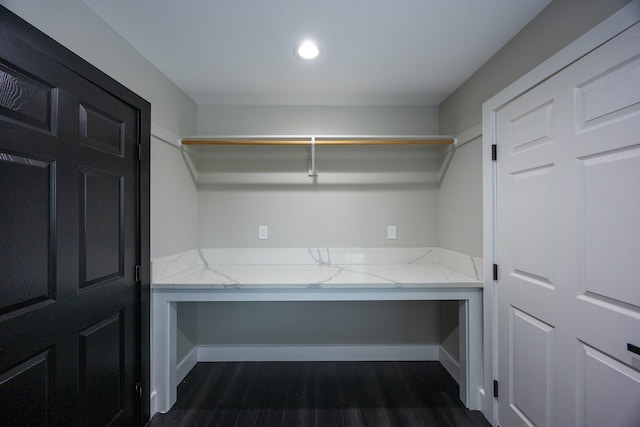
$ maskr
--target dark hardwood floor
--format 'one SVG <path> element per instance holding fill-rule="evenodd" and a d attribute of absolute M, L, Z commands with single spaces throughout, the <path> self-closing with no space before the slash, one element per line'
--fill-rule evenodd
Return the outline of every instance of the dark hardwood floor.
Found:
<path fill-rule="evenodd" d="M 149 423 L 150 427 L 169 426 L 407 426 L 448 426 L 483 427 L 490 425 L 480 412 L 467 410 L 458 399 L 458 386 L 439 362 L 225 362 L 221 363 L 198 363 L 179 386 L 177 403 L 168 413 L 155 415 Z"/>

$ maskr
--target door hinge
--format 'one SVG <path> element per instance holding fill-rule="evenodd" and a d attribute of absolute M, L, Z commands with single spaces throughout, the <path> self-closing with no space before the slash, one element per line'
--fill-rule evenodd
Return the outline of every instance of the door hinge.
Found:
<path fill-rule="evenodd" d="M 143 388 L 141 383 L 136 383 L 135 390 L 136 399 L 140 400 L 141 399 L 142 399 L 143 392 Z"/>
<path fill-rule="evenodd" d="M 138 144 L 138 160 L 142 160 L 142 145 L 140 144 Z"/>
<path fill-rule="evenodd" d="M 496 161 L 497 159 L 497 146 L 496 144 L 492 144 L 491 151 L 491 159 L 492 161 Z"/>
<path fill-rule="evenodd" d="M 140 276 L 140 272 L 141 266 L 140 265 L 136 265 L 135 268 L 135 280 L 136 282 L 140 282 L 141 280 Z"/>
<path fill-rule="evenodd" d="M 494 398 L 498 398 L 499 396 L 499 385 L 497 380 L 494 380 L 493 383 L 493 396 Z"/>
<path fill-rule="evenodd" d="M 498 280 L 498 266 L 497 264 L 493 264 L 493 280 L 496 281 Z"/>

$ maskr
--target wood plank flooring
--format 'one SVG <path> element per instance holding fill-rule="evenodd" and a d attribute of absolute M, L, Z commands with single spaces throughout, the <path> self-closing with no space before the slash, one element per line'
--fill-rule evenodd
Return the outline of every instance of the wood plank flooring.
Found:
<path fill-rule="evenodd" d="M 484 427 L 490 425 L 479 411 L 467 411 L 458 398 L 458 386 L 439 362 L 219 362 L 215 363 L 198 363 L 179 386 L 177 403 L 168 413 L 155 415 L 148 425 L 152 427 L 169 426 L 350 426 L 389 426 Z"/>

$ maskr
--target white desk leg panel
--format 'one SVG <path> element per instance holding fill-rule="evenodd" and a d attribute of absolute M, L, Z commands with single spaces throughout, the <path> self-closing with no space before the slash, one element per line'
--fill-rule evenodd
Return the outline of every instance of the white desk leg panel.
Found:
<path fill-rule="evenodd" d="M 467 300 L 460 301 L 459 318 L 460 364 L 460 397 L 469 410 L 481 410 L 482 394 L 481 396 L 482 380 L 482 292 L 470 292 Z M 463 383 L 465 383 L 464 389 L 465 393 L 463 396 Z"/>
<path fill-rule="evenodd" d="M 468 323 L 469 318 L 468 313 L 470 304 L 468 300 L 458 300 L 458 328 L 459 350 L 459 373 L 458 377 L 459 389 L 459 398 L 468 408 L 470 399 L 469 374 L 471 367 L 469 364 L 469 343 L 468 339 L 469 334 Z"/>
<path fill-rule="evenodd" d="M 168 301 L 168 294 L 163 292 L 153 292 L 153 351 L 152 360 L 153 382 L 156 394 L 158 412 L 167 413 L 177 400 L 177 374 L 176 370 L 177 360 L 177 303 Z"/>

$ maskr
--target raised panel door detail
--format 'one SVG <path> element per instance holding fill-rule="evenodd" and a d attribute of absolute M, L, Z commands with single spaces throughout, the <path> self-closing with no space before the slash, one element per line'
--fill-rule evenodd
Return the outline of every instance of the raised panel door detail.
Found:
<path fill-rule="evenodd" d="M 0 152 L 0 210 L 2 217 L 0 224 L 0 297 L 0 314 L 4 314 L 44 300 L 55 298 L 55 252 L 53 242 L 55 235 L 54 213 L 55 203 L 55 163 L 10 153 Z"/>
<path fill-rule="evenodd" d="M 54 134 L 57 112 L 56 93 L 55 89 L 5 64 L 0 63 L 0 119 L 20 124 L 27 127 L 46 131 Z"/>
<path fill-rule="evenodd" d="M 629 60 L 576 87 L 574 91 L 576 114 L 576 124 L 578 130 L 605 124 L 620 117 L 640 111 L 640 55 Z"/>
<path fill-rule="evenodd" d="M 118 278 L 123 276 L 124 264 L 124 177 L 100 171 L 86 169 L 81 171 L 81 203 L 82 209 L 81 228 L 80 286 L 83 287 Z"/>
<path fill-rule="evenodd" d="M 513 276 L 532 284 L 554 289 L 552 265 L 554 243 L 553 238 L 553 165 L 549 165 L 530 170 L 513 173 L 510 178 L 511 221 L 510 219 L 513 252 L 512 271 Z"/>
<path fill-rule="evenodd" d="M 515 154 L 527 150 L 535 148 L 541 145 L 549 143 L 553 141 L 553 126 L 554 105 L 553 101 L 548 101 L 543 104 L 519 116 L 512 119 L 508 122 L 508 139 L 510 152 Z"/>
<path fill-rule="evenodd" d="M 631 368 L 608 355 L 584 343 L 578 343 L 578 377 L 577 420 L 576 425 L 588 427 L 614 426 L 619 427 L 637 427 L 640 420 L 640 372 Z"/>
<path fill-rule="evenodd" d="M 125 123 L 91 106 L 85 104 L 81 104 L 79 113 L 80 125 L 80 143 L 84 145 L 110 154 L 114 154 L 122 157 L 124 156 L 125 136 Z"/>
<path fill-rule="evenodd" d="M 111 425 L 124 413 L 124 338 L 123 313 L 118 313 L 81 332 L 79 336 L 80 362 L 80 417 L 83 425 L 94 426 Z"/>
<path fill-rule="evenodd" d="M 512 306 L 510 312 L 510 332 L 509 336 L 510 366 L 509 403 L 524 425 L 547 426 L 553 426 L 553 410 L 554 400 L 553 387 L 554 365 L 554 327 Z"/>
<path fill-rule="evenodd" d="M 578 179 L 581 196 L 581 204 L 578 212 L 582 225 L 582 253 L 583 291 L 592 293 L 640 307 L 640 293 L 638 285 L 640 274 L 640 264 L 638 257 L 640 250 L 640 145 L 600 154 L 581 160 Z"/>
<path fill-rule="evenodd" d="M 49 397 L 53 392 L 52 369 L 53 364 L 52 351 L 46 350 L 6 372 L 0 374 L 0 426 L 45 426 L 51 424 L 51 408 Z"/>

